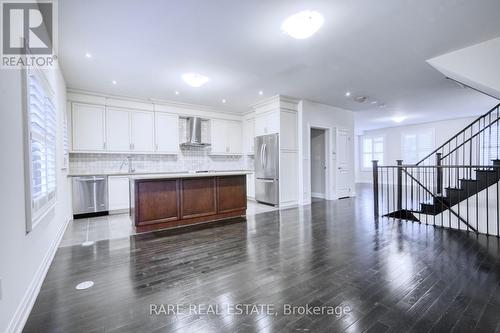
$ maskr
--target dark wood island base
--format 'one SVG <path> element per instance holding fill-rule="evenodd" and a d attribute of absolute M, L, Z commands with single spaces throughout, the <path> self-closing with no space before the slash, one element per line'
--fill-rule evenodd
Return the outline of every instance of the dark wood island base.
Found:
<path fill-rule="evenodd" d="M 144 178 L 139 177 L 131 179 L 130 185 L 131 199 L 131 209 L 130 214 L 133 219 L 136 232 L 142 232 L 179 227 L 236 217 L 245 216 L 247 207 L 246 184 L 246 174 L 241 174 L 202 175 L 181 175 L 177 176 L 169 175 L 164 177 Z"/>

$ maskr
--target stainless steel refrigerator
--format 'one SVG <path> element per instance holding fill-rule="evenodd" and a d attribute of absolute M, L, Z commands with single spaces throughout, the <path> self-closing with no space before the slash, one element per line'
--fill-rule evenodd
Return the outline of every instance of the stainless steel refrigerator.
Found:
<path fill-rule="evenodd" d="M 279 205 L 279 134 L 272 134 L 255 137 L 255 197 L 256 201 L 277 206 Z"/>

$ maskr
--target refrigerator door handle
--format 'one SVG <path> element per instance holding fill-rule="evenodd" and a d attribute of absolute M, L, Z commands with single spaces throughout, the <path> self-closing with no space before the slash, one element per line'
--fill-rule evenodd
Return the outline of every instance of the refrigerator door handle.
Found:
<path fill-rule="evenodd" d="M 264 149 L 265 144 L 263 144 L 261 145 L 260 154 L 260 162 L 263 169 L 264 167 L 264 162 L 263 158 L 264 159 L 263 155 Z"/>
<path fill-rule="evenodd" d="M 264 167 L 267 168 L 268 155 L 267 154 L 267 144 L 264 144 L 263 146 L 263 150 L 264 154 L 263 152 L 264 158 L 263 156 Z"/>

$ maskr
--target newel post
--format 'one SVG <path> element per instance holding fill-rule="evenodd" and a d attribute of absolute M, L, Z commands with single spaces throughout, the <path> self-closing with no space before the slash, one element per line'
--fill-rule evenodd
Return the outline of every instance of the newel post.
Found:
<path fill-rule="evenodd" d="M 379 195 L 378 184 L 378 160 L 374 160 L 372 161 L 373 173 L 373 188 L 374 208 L 374 217 L 378 219 L 379 213 L 379 200 L 378 193 Z"/>
<path fill-rule="evenodd" d="M 442 193 L 443 179 L 443 170 L 441 167 L 441 159 L 442 153 L 436 153 L 436 194 L 440 194 Z"/>
<path fill-rule="evenodd" d="M 402 207 L 402 177 L 403 167 L 402 169 L 403 160 L 397 160 L 397 207 L 397 211 L 401 211 Z"/>

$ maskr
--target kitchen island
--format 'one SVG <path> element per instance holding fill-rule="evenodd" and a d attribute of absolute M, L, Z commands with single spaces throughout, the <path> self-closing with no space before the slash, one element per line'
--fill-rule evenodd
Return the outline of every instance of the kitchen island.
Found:
<path fill-rule="evenodd" d="M 136 232 L 143 232 L 155 230 L 172 228 L 208 222 L 246 215 L 247 202 L 246 189 L 246 176 L 248 172 L 240 171 L 238 172 L 225 172 L 191 173 L 138 176 L 130 177 L 130 201 L 131 207 L 130 212 Z"/>

